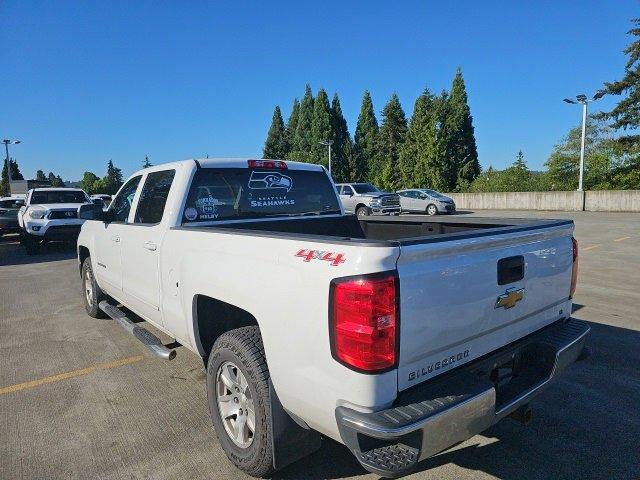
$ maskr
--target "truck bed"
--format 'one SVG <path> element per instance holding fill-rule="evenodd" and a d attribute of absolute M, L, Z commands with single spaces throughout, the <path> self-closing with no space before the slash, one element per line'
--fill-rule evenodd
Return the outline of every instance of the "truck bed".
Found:
<path fill-rule="evenodd" d="M 507 233 L 512 233 L 540 228 L 571 224 L 570 220 L 473 217 L 429 217 L 408 215 L 399 217 L 371 217 L 360 219 L 354 215 L 338 217 L 312 217 L 228 223 L 218 225 L 177 228 L 227 230 L 244 234 L 290 237 L 294 234 L 302 236 L 307 239 L 323 240 L 335 243 L 357 243 L 387 245 L 409 245 L 419 243 L 428 243 Z"/>

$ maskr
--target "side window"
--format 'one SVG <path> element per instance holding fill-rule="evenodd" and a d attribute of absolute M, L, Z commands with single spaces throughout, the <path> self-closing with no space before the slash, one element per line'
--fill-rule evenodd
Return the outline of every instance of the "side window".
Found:
<path fill-rule="evenodd" d="M 151 173 L 147 175 L 138 203 L 134 221 L 134 223 L 138 223 L 155 224 L 161 221 L 170 189 L 175 175 L 175 170 L 166 170 Z"/>
<path fill-rule="evenodd" d="M 130 179 L 124 186 L 119 193 L 110 204 L 109 211 L 113 213 L 113 221 L 118 222 L 127 222 L 134 196 L 141 178 L 141 175 Z"/>
<path fill-rule="evenodd" d="M 343 192 L 347 195 L 354 195 L 355 193 L 353 187 L 349 186 L 345 186 L 345 191 Z"/>
<path fill-rule="evenodd" d="M 343 195 L 344 193 L 344 188 L 346 187 L 342 186 L 338 186 L 337 189 L 339 195 Z"/>

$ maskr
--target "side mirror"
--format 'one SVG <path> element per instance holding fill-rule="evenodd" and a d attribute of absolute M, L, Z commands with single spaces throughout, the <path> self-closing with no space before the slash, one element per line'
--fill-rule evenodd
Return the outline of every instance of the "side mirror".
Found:
<path fill-rule="evenodd" d="M 110 213 L 103 210 L 102 204 L 90 203 L 92 204 L 84 204 L 79 207 L 78 212 L 78 218 L 86 220 L 94 220 L 107 222 L 111 221 L 110 218 L 111 217 Z"/>

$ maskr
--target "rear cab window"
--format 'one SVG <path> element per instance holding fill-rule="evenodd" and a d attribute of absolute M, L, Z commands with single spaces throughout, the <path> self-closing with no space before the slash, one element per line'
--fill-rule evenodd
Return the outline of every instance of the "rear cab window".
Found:
<path fill-rule="evenodd" d="M 250 219 L 278 216 L 321 215 L 341 213 L 335 190 L 324 171 L 320 170 L 310 170 L 255 168 L 200 168 L 195 173 L 183 212 L 183 224 L 202 222 L 229 220 Z"/>

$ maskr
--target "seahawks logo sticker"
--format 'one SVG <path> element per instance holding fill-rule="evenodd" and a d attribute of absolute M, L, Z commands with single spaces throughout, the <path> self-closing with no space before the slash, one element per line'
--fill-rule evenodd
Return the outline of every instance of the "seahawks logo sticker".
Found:
<path fill-rule="evenodd" d="M 248 187 L 253 190 L 281 189 L 289 192 L 293 185 L 292 179 L 290 177 L 277 172 L 268 172 L 252 171 L 248 184 Z"/>

